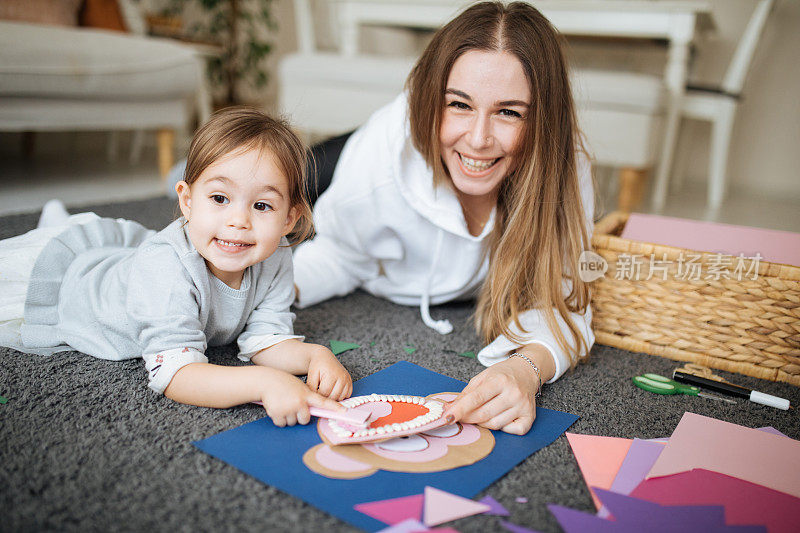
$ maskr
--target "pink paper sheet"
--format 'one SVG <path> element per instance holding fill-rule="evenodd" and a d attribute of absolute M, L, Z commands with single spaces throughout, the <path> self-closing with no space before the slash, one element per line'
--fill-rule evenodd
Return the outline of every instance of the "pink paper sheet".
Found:
<path fill-rule="evenodd" d="M 726 475 L 701 469 L 644 481 L 632 492 L 631 496 L 666 505 L 706 505 L 719 504 L 725 507 L 726 523 L 733 525 L 762 524 L 766 525 L 770 533 L 797 533 L 800 522 L 800 499 L 771 489 Z"/>
<path fill-rule="evenodd" d="M 611 485 L 610 490 L 617 493 L 627 495 L 642 481 L 653 465 L 664 448 L 665 443 L 638 439 L 634 439 L 624 460 Z M 611 514 L 606 507 L 602 507 L 598 513 L 601 518 L 609 518 Z"/>
<path fill-rule="evenodd" d="M 597 487 L 605 489 L 609 489 L 627 454 L 632 442 L 631 439 L 601 436 L 576 434 L 566 432 L 567 437 L 585 481 L 590 490 L 596 508 L 600 509 L 602 505 L 590 487 Z"/>
<path fill-rule="evenodd" d="M 742 254 L 746 257 L 753 257 L 759 252 L 765 261 L 800 266 L 800 234 L 782 231 L 709 222 L 697 221 L 654 215 L 631 213 L 620 237 L 628 239 L 700 251 L 715 253 L 719 252 L 735 256 Z"/>
<path fill-rule="evenodd" d="M 650 479 L 701 468 L 732 476 L 795 496 L 800 498 L 800 441 L 745 427 L 692 413 L 686 412 L 647 476 Z"/>
<path fill-rule="evenodd" d="M 354 509 L 371 517 L 390 525 L 395 525 L 407 520 L 412 519 L 417 520 L 421 519 L 424 500 L 423 494 L 414 495 L 384 500 L 363 503 L 355 505 Z"/>

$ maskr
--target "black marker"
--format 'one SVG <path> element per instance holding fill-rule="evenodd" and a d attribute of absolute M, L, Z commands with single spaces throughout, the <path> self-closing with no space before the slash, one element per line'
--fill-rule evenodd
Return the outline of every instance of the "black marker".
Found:
<path fill-rule="evenodd" d="M 791 406 L 789 400 L 781 398 L 739 386 L 709 379 L 693 375 L 676 369 L 673 373 L 673 379 L 676 381 L 711 390 L 723 394 L 747 399 L 755 403 L 773 407 L 784 410 L 788 410 Z"/>

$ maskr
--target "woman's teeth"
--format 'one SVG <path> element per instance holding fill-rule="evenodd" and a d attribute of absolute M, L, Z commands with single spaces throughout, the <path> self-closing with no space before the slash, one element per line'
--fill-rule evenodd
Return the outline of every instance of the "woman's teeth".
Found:
<path fill-rule="evenodd" d="M 459 154 L 462 163 L 467 170 L 474 172 L 480 172 L 485 170 L 491 167 L 499 158 L 488 160 L 475 160 Z"/>

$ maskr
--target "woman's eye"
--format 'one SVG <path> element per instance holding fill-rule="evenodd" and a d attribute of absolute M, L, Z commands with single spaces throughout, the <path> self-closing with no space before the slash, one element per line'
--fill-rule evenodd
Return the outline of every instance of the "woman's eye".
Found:
<path fill-rule="evenodd" d="M 466 110 L 470 109 L 470 106 L 463 102 L 459 101 L 453 101 L 448 104 L 448 107 L 451 107 L 462 110 Z"/>
<path fill-rule="evenodd" d="M 518 118 L 522 118 L 522 116 L 519 112 L 509 109 L 502 109 L 501 111 L 500 109 L 500 114 L 506 116 Z"/>
<path fill-rule="evenodd" d="M 217 194 L 211 196 L 212 201 L 218 204 L 224 204 L 228 202 L 228 200 L 225 196 Z"/>
<path fill-rule="evenodd" d="M 254 204 L 254 208 L 258 211 L 266 211 L 272 209 L 270 205 L 264 202 L 257 202 Z"/>
<path fill-rule="evenodd" d="M 505 116 L 517 118 L 522 118 L 522 114 L 520 112 L 510 109 L 502 109 L 501 111 L 500 109 L 500 114 Z"/>

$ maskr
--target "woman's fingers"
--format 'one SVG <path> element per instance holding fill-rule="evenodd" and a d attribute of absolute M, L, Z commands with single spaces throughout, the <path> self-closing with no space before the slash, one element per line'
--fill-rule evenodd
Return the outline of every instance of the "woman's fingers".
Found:
<path fill-rule="evenodd" d="M 519 405 L 510 402 L 506 394 L 499 394 L 484 404 L 475 408 L 472 412 L 465 414 L 461 421 L 466 423 L 479 424 L 487 427 L 486 423 L 495 417 L 511 409 L 515 410 L 514 416 L 505 422 L 508 423 L 521 414 L 519 411 Z"/>
<path fill-rule="evenodd" d="M 484 405 L 497 395 L 499 391 L 485 385 L 475 387 L 470 389 L 471 382 L 462 392 L 446 409 L 444 415 L 449 423 L 461 420 L 468 416 L 476 409 Z"/>
<path fill-rule="evenodd" d="M 518 418 L 501 428 L 503 432 L 519 435 L 524 435 L 529 431 L 535 418 L 535 414 Z"/>
<path fill-rule="evenodd" d="M 510 424 L 515 420 L 518 420 L 518 412 L 519 410 L 517 406 L 513 406 L 497 414 L 491 418 L 478 424 L 488 429 L 497 430 L 502 429 Z"/>

